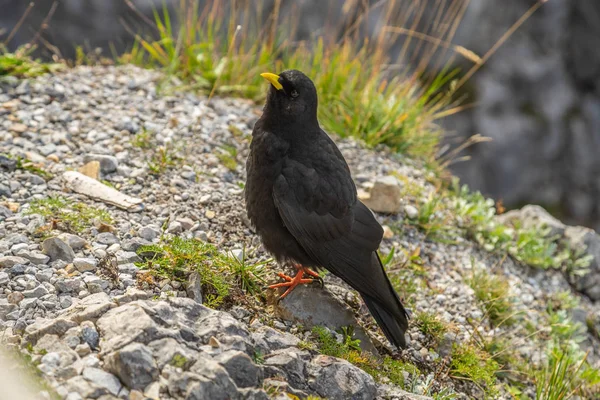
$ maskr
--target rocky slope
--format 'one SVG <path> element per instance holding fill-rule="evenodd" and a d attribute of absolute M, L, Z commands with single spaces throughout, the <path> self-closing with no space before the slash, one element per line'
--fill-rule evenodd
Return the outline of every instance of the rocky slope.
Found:
<path fill-rule="evenodd" d="M 316 285 L 298 289 L 281 303 L 273 302 L 274 293 L 261 294 L 260 286 L 275 280 L 277 267 L 262 250 L 245 217 L 243 201 L 244 162 L 253 124 L 260 110 L 246 100 L 208 99 L 160 87 L 157 73 L 130 67 L 80 67 L 26 81 L 6 77 L 0 83 L 0 325 L 4 344 L 26 356 L 45 384 L 41 395 L 70 399 L 261 399 L 317 396 L 332 399 L 512 398 L 516 390 L 533 398 L 539 380 L 524 378 L 528 370 L 548 362 L 548 345 L 562 339 L 597 368 L 600 364 L 600 311 L 598 290 L 600 240 L 594 232 L 578 228 L 568 228 L 534 207 L 502 218 L 534 224 L 541 219 L 556 234 L 587 249 L 592 261 L 585 275 L 571 278 L 572 286 L 562 271 L 535 269 L 459 235 L 447 241 L 432 236 L 432 225 L 416 224 L 438 191 L 433 174 L 416 162 L 386 152 L 366 150 L 353 141 L 338 141 L 365 199 L 375 209 L 389 211 L 377 216 L 387 230 L 381 250 L 393 281 L 414 315 L 408 337 L 410 348 L 399 353 L 389 348 L 354 293 L 329 274 L 323 289 Z M 444 210 L 435 210 L 426 222 L 440 214 L 444 223 L 435 229 L 458 228 L 461 221 L 443 219 Z M 360 352 L 358 346 L 380 356 L 372 357 Z"/>
<path fill-rule="evenodd" d="M 573 221 L 600 229 L 599 184 L 594 175 L 598 167 L 596 132 L 600 129 L 600 86 L 599 82 L 600 58 L 596 50 L 600 44 L 600 3 L 596 0 L 553 0 L 546 3 L 514 34 L 468 83 L 469 101 L 479 104 L 443 121 L 448 129 L 463 138 L 476 134 L 493 137 L 493 143 L 469 148 L 472 162 L 453 166 L 455 172 L 471 186 L 496 197 L 502 197 L 510 207 L 526 203 L 542 203 Z M 94 0 L 82 4 L 78 1 L 61 1 L 44 36 L 67 58 L 75 58 L 74 42 L 92 50 L 97 46 L 104 49 L 104 54 L 110 54 L 109 44 L 114 44 L 119 54 L 133 42 L 130 28 L 151 30 L 122 0 Z M 493 0 L 447 1 L 429 0 L 422 2 L 423 8 L 411 8 L 408 1 L 394 1 L 404 9 L 400 22 L 423 13 L 422 22 L 415 30 L 436 36 L 440 33 L 429 26 L 444 5 L 449 15 L 456 4 L 469 4 L 453 42 L 483 56 L 535 1 L 506 0 L 501 3 Z M 300 40 L 308 40 L 318 34 L 336 31 L 322 27 L 352 26 L 356 13 L 348 12 L 341 1 L 307 0 L 301 2 L 265 0 L 260 2 L 265 20 L 276 4 L 281 4 L 281 15 L 299 14 L 298 35 Z M 13 47 L 27 43 L 37 35 L 52 6 L 52 2 L 38 1 L 20 30 L 9 44 Z M 5 2 L 4 12 L 0 16 L 0 31 L 10 32 L 24 14 L 29 2 L 13 0 Z M 364 31 L 372 34 L 383 25 L 376 23 L 387 10 L 377 0 L 365 1 L 347 1 L 351 4 L 369 4 L 373 6 Z M 151 18 L 153 9 L 162 5 L 161 1 L 136 1 L 139 11 Z M 466 71 L 473 65 L 456 56 L 457 65 Z M 180 2 L 167 0 L 172 16 Z M 392 51 L 398 54 L 404 46 L 400 42 Z M 213 2 L 200 0 L 201 6 Z"/>

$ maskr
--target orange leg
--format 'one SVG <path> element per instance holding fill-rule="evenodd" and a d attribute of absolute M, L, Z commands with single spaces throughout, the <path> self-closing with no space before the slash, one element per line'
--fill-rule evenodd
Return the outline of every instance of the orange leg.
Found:
<path fill-rule="evenodd" d="M 298 268 L 303 270 L 303 272 L 315 278 L 320 279 L 322 279 L 321 278 L 318 273 L 313 271 L 310 269 L 299 264 L 295 264 L 294 267 Z"/>
<path fill-rule="evenodd" d="M 286 282 L 275 284 L 268 286 L 268 288 L 274 289 L 282 287 L 287 287 L 288 289 L 279 297 L 279 301 L 285 297 L 297 286 L 301 284 L 309 284 L 315 281 L 315 279 L 309 278 L 303 278 L 304 274 L 310 275 L 319 280 L 321 280 L 320 276 L 315 272 L 298 264 L 293 265 L 297 268 L 297 274 L 293 278 L 283 273 L 276 274 Z"/>

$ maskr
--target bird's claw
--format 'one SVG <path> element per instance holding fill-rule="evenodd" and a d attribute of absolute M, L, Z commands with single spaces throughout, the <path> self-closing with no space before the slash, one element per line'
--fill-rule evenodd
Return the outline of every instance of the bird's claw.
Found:
<path fill-rule="evenodd" d="M 297 286 L 301 284 L 309 284 L 318 281 L 323 288 L 323 280 L 319 275 L 312 271 L 306 268 L 302 267 L 297 267 L 298 271 L 294 277 L 289 276 L 281 272 L 277 274 L 284 282 L 273 284 L 268 286 L 269 289 L 276 289 L 284 287 L 288 288 L 277 300 L 277 304 L 290 293 Z M 312 276 L 311 278 L 304 278 L 304 274 Z"/>

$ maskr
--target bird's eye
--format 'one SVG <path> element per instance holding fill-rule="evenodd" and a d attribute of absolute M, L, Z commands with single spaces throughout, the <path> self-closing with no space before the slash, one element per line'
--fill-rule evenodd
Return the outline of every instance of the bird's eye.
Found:
<path fill-rule="evenodd" d="M 295 89 L 293 90 L 292 90 L 290 94 L 292 98 L 293 97 L 294 98 L 299 96 L 299 94 Z"/>

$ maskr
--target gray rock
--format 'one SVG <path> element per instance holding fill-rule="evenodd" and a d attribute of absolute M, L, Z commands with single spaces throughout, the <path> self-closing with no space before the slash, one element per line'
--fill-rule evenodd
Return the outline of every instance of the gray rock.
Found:
<path fill-rule="evenodd" d="M 35 274 L 36 279 L 41 282 L 49 282 L 52 277 L 54 273 L 52 269 L 48 268 L 40 271 L 37 271 Z"/>
<path fill-rule="evenodd" d="M 229 376 L 226 370 L 217 363 L 204 355 L 195 363 L 190 372 L 186 372 L 182 375 L 174 375 L 169 380 L 169 388 L 173 387 L 181 393 L 188 393 L 188 398 L 197 400 L 204 399 L 226 400 L 229 399 L 242 399 L 235 384 Z"/>
<path fill-rule="evenodd" d="M 190 349 L 180 344 L 174 338 L 163 338 L 148 344 L 148 346 L 156 357 L 157 366 L 161 371 L 166 365 L 170 365 L 187 370 L 197 360 L 197 352 Z"/>
<path fill-rule="evenodd" d="M 182 224 L 176 221 L 172 221 L 169 225 L 167 229 L 168 234 L 169 233 L 176 234 L 183 232 L 183 229 Z"/>
<path fill-rule="evenodd" d="M 56 354 L 58 358 L 58 352 L 71 350 L 67 343 L 62 341 L 58 335 L 54 334 L 46 334 L 39 339 L 34 347 L 34 350 L 39 353 Z"/>
<path fill-rule="evenodd" d="M 352 310 L 344 303 L 331 293 L 333 286 L 329 285 L 322 288 L 312 285 L 308 286 L 304 285 L 297 288 L 281 301 L 276 304 L 274 310 L 277 316 L 289 321 L 300 322 L 304 327 L 324 326 L 334 331 L 341 329 L 342 327 L 353 326 L 356 338 L 360 339 L 360 344 L 362 349 L 375 355 L 379 355 L 369 336 L 357 321 Z M 339 288 L 341 290 L 345 291 L 345 289 Z"/>
<path fill-rule="evenodd" d="M 0 184 L 0 198 L 3 197 L 10 198 L 12 195 L 11 189 L 7 186 L 1 183 Z M 11 211 L 4 207 L 3 208 L 2 216 L 7 217 L 9 216 L 13 213 Z"/>
<path fill-rule="evenodd" d="M 51 261 L 58 260 L 62 260 L 71 263 L 75 257 L 73 249 L 66 243 L 62 240 L 56 237 L 45 239 L 42 244 L 42 248 L 45 254 L 49 256 Z"/>
<path fill-rule="evenodd" d="M 84 285 L 83 281 L 78 278 L 68 278 L 66 279 L 58 279 L 54 285 L 59 293 L 77 293 L 83 289 Z"/>
<path fill-rule="evenodd" d="M 9 303 L 7 299 L 0 299 L 0 319 L 4 320 L 5 319 L 6 319 L 7 314 L 11 313 L 18 309 L 18 305 Z"/>
<path fill-rule="evenodd" d="M 100 387 L 91 382 L 82 376 L 76 376 L 65 382 L 65 386 L 68 392 L 75 393 L 79 394 L 83 399 L 96 399 L 100 397 L 109 393 L 109 391 L 104 387 Z"/>
<path fill-rule="evenodd" d="M 25 265 L 21 264 L 15 264 L 14 266 L 9 269 L 9 274 L 14 277 L 15 276 L 23 275 L 25 272 L 27 268 Z"/>
<path fill-rule="evenodd" d="M 19 304 L 21 309 L 25 309 L 23 310 L 34 308 L 39 304 L 37 298 L 26 298 L 28 299 L 23 299 Z M 8 316 L 7 314 L 7 319 L 11 319 L 10 313 Z"/>
<path fill-rule="evenodd" d="M 284 372 L 287 380 L 292 386 L 302 389 L 307 389 L 306 372 L 307 374 L 307 362 L 304 360 L 310 358 L 309 353 L 295 348 L 290 348 L 286 349 L 282 349 L 274 352 L 265 357 L 264 365 L 277 368 Z"/>
<path fill-rule="evenodd" d="M 150 244 L 152 243 L 142 238 L 134 237 L 134 238 L 126 240 L 123 241 L 121 245 L 123 250 L 128 251 L 137 251 L 141 246 Z"/>
<path fill-rule="evenodd" d="M 512 210 L 498 216 L 497 219 L 502 223 L 511 223 L 518 221 L 525 228 L 535 228 L 544 226 L 551 229 L 550 234 L 552 236 L 562 236 L 565 231 L 566 227 L 564 224 L 552 216 L 543 208 L 537 205 L 527 205 L 518 210 Z"/>
<path fill-rule="evenodd" d="M 194 300 L 198 303 L 202 304 L 203 301 L 201 283 L 201 276 L 196 270 L 189 275 L 187 284 L 186 291 L 189 297 Z"/>
<path fill-rule="evenodd" d="M 418 209 L 415 206 L 411 205 L 407 205 L 404 207 L 404 211 L 409 219 L 415 219 L 418 217 L 419 213 Z"/>
<path fill-rule="evenodd" d="M 73 259 L 73 264 L 78 271 L 81 272 L 92 272 L 96 270 L 97 266 L 97 262 L 95 259 L 89 258 L 77 258 L 77 257 Z"/>
<path fill-rule="evenodd" d="M 103 232 L 99 234 L 95 237 L 95 241 L 101 244 L 110 245 L 119 243 L 119 239 L 112 233 L 110 232 Z"/>
<path fill-rule="evenodd" d="M 145 240 L 149 241 L 150 242 L 157 238 L 160 234 L 161 233 L 159 228 L 154 226 L 146 226 L 141 228 L 138 232 L 138 235 Z"/>
<path fill-rule="evenodd" d="M 43 319 L 37 320 L 26 328 L 25 331 L 24 339 L 26 343 L 30 343 L 34 345 L 37 343 L 38 339 L 45 335 L 50 334 L 61 336 L 69 329 L 78 325 L 74 322 L 64 318 L 60 318 L 53 319 Z"/>
<path fill-rule="evenodd" d="M 6 285 L 6 283 L 8 283 L 10 279 L 9 275 L 5 272 L 0 272 L 0 286 Z"/>
<path fill-rule="evenodd" d="M 243 388 L 261 386 L 262 382 L 262 371 L 252 360 L 247 354 L 235 350 L 231 350 L 222 353 L 213 358 L 214 360 L 224 367 L 237 386 Z"/>
<path fill-rule="evenodd" d="M 583 293 L 595 301 L 600 299 L 600 236 L 594 231 L 588 228 L 580 227 L 567 227 L 564 233 L 565 240 L 569 243 L 572 248 L 580 250 L 592 256 L 591 262 L 586 272 L 582 275 L 569 274 L 568 278 L 575 286 L 577 290 Z"/>
<path fill-rule="evenodd" d="M 25 258 L 17 256 L 3 256 L 5 257 L 0 257 L 0 268 L 10 268 L 18 264 L 23 265 L 28 264 L 29 260 Z"/>
<path fill-rule="evenodd" d="M 82 248 L 87 244 L 86 240 L 76 235 L 67 233 L 63 233 L 58 236 L 58 238 L 62 240 L 66 243 L 74 250 L 78 250 Z"/>
<path fill-rule="evenodd" d="M 42 285 L 40 285 L 35 288 L 31 290 L 27 290 L 23 291 L 23 294 L 25 298 L 39 298 L 48 294 L 49 293 L 47 289 Z"/>
<path fill-rule="evenodd" d="M 267 326 L 262 326 L 252 333 L 252 337 L 254 340 L 264 353 L 269 353 L 277 350 L 291 347 L 295 347 L 299 344 L 300 340 L 299 338 L 286 332 L 281 332 Z"/>
<path fill-rule="evenodd" d="M 108 174 L 116 171 L 119 163 L 117 158 L 113 156 L 106 155 L 100 154 L 89 154 L 84 157 L 84 163 L 87 163 L 91 161 L 98 161 L 100 164 L 101 173 Z"/>
<path fill-rule="evenodd" d="M 111 352 L 120 348 L 134 341 L 139 341 L 143 343 L 147 343 L 171 335 L 163 331 L 138 302 L 133 302 L 118 307 L 111 310 L 98 319 L 96 325 L 103 339 L 102 344 L 102 348 L 104 352 Z M 177 334 L 173 331 L 172 336 Z"/>
<path fill-rule="evenodd" d="M 389 213 L 398 213 L 401 207 L 401 197 L 402 195 L 400 183 L 396 177 L 392 176 L 385 176 L 378 179 L 370 185 L 368 192 L 360 191 L 359 196 L 360 200 L 372 210 L 376 212 Z"/>
<path fill-rule="evenodd" d="M 112 308 L 116 307 L 116 304 L 112 300 L 109 295 L 103 292 L 99 292 L 90 295 L 74 305 L 68 310 L 67 315 L 74 321 L 81 323 L 84 321 L 90 321 L 94 322 Z"/>
<path fill-rule="evenodd" d="M 136 288 L 132 286 L 133 287 L 128 287 L 124 294 L 122 295 L 115 296 L 114 299 L 117 303 L 117 304 L 121 305 L 137 300 L 145 300 L 149 298 L 149 294 L 144 291 Z"/>
<path fill-rule="evenodd" d="M 7 237 L 7 241 L 12 245 L 14 245 L 20 243 L 29 243 L 28 237 L 22 234 L 12 234 Z"/>
<path fill-rule="evenodd" d="M 83 280 L 87 288 L 90 293 L 100 293 L 106 290 L 111 286 L 111 282 L 105 279 L 101 278 L 96 275 L 85 275 Z"/>
<path fill-rule="evenodd" d="M 311 362 L 308 368 L 310 377 L 308 383 L 309 387 L 323 397 L 334 400 L 357 399 L 371 400 L 375 398 L 377 393 L 377 387 L 372 377 L 361 369 L 344 360 L 333 357 L 322 355 L 317 355 Z"/>
<path fill-rule="evenodd" d="M 187 231 L 188 230 L 190 230 L 194 225 L 195 224 L 193 220 L 189 218 L 185 217 L 181 218 L 178 218 L 176 221 L 181 224 L 182 228 Z"/>
<path fill-rule="evenodd" d="M 120 269 L 123 264 L 129 264 L 142 261 L 140 257 L 134 252 L 130 251 L 120 251 L 116 253 L 117 259 L 119 266 Z M 133 266 L 137 269 L 137 267 Z"/>
<path fill-rule="evenodd" d="M 98 332 L 95 327 L 92 323 L 85 324 L 85 322 L 81 324 L 81 338 L 92 350 L 96 350 L 98 348 L 99 344 L 100 337 Z"/>
<path fill-rule="evenodd" d="M 46 264 L 50 261 L 50 257 L 46 254 L 23 251 L 18 254 L 18 255 L 27 259 L 33 264 L 38 265 L 42 265 Z"/>
<path fill-rule="evenodd" d="M 68 379 L 81 373 L 82 366 L 81 362 L 78 362 L 79 358 L 77 354 L 70 349 L 48 353 L 42 357 L 41 362 L 40 369 L 45 372 L 51 371 L 53 375 L 59 379 Z"/>
<path fill-rule="evenodd" d="M 116 396 L 120 391 L 122 387 L 121 383 L 117 377 L 98 368 L 87 367 L 83 369 L 82 376 L 97 387 L 105 388 L 109 393 Z"/>
<path fill-rule="evenodd" d="M 383 399 L 406 400 L 433 400 L 433 398 L 428 396 L 424 396 L 411 393 L 394 386 L 388 385 L 380 385 L 378 389 L 377 399 Z"/>
<path fill-rule="evenodd" d="M 105 364 L 106 368 L 117 376 L 129 389 L 142 389 L 157 379 L 159 372 L 151 351 L 148 347 L 140 343 L 132 343 L 119 350 L 109 354 L 105 358 Z"/>

